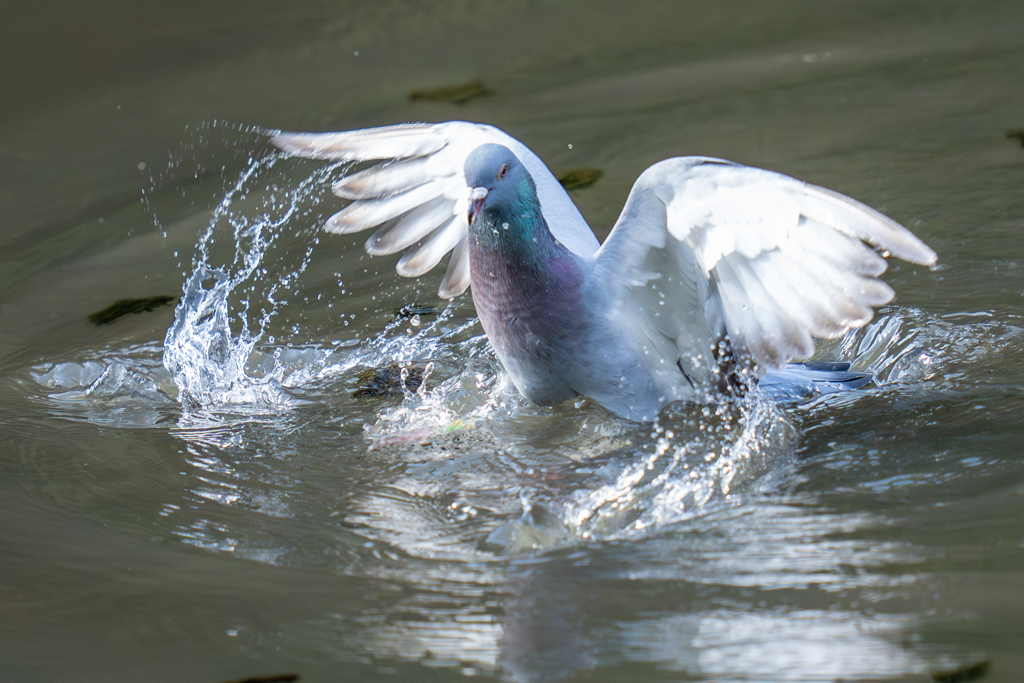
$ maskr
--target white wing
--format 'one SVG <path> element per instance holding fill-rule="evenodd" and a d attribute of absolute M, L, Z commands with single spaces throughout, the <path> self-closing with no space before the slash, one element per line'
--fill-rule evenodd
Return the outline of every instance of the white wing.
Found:
<path fill-rule="evenodd" d="M 871 208 L 842 195 L 776 173 L 709 158 L 689 157 L 665 160 L 649 168 L 639 177 L 611 234 L 597 254 L 595 281 L 609 288 L 610 312 L 619 325 L 635 331 L 663 369 L 676 364 L 706 374 L 711 350 L 727 331 L 733 352 L 750 354 L 761 370 L 780 367 L 790 359 L 810 357 L 814 350 L 813 338 L 835 338 L 870 321 L 874 307 L 891 301 L 893 289 L 876 278 L 886 270 L 886 260 L 866 245 L 914 263 L 929 265 L 937 260 L 934 252 L 905 228 Z"/>
<path fill-rule="evenodd" d="M 334 193 L 353 202 L 331 217 L 324 226 L 330 232 L 345 234 L 381 226 L 367 241 L 366 250 L 375 256 L 407 250 L 396 266 L 402 276 L 417 277 L 435 267 L 447 252 L 454 251 L 438 293 L 445 299 L 460 295 L 470 284 L 469 257 L 465 246 L 468 230 L 469 192 L 463 170 L 466 157 L 480 144 L 495 143 L 508 147 L 522 162 L 536 183 L 541 209 L 556 239 L 580 256 L 592 256 L 600 245 L 567 194 L 541 160 L 520 142 L 496 128 L 462 121 L 437 124 L 409 124 L 335 133 L 278 133 L 271 141 L 285 152 L 312 158 L 360 161 L 383 160 L 387 161 L 336 181 Z"/>

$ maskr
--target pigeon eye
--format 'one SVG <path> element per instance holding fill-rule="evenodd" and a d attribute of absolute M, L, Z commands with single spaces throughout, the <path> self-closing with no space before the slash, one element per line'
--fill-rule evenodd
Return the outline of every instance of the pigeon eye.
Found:
<path fill-rule="evenodd" d="M 508 170 L 508 165 L 504 164 L 499 171 L 497 175 L 497 179 L 500 180 L 504 178 Z"/>

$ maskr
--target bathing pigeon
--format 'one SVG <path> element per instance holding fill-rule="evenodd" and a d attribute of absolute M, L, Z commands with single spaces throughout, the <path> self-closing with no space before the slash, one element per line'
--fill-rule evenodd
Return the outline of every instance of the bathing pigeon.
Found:
<path fill-rule="evenodd" d="M 707 157 L 672 158 L 651 166 L 639 176 L 611 233 L 602 246 L 551 172 L 525 145 L 492 126 L 462 122 L 412 124 L 326 134 L 278 133 L 272 142 L 286 152 L 311 158 L 383 162 L 335 182 L 334 193 L 352 202 L 328 220 L 325 229 L 341 235 L 380 225 L 365 246 L 374 255 L 406 251 L 396 266 L 401 276 L 422 276 L 452 251 L 439 294 L 450 299 L 470 287 L 475 309 L 501 363 L 524 398 L 549 406 L 584 395 L 614 414 L 634 421 L 652 421 L 666 404 L 679 400 L 707 402 L 740 390 L 769 370 L 782 370 L 790 360 L 811 357 L 815 338 L 834 338 L 871 320 L 873 307 L 888 303 L 895 293 L 877 277 L 886 270 L 886 260 L 870 247 L 920 265 L 934 264 L 937 255 L 903 226 L 855 200 L 780 174 Z"/>

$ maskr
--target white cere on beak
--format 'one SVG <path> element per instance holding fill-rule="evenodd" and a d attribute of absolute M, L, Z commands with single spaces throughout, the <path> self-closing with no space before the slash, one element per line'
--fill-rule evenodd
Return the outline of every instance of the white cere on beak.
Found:
<path fill-rule="evenodd" d="M 476 187 L 471 189 L 470 196 L 470 206 L 467 218 L 469 225 L 473 224 L 479 211 L 482 209 L 484 201 L 488 193 L 488 189 L 484 187 Z"/>

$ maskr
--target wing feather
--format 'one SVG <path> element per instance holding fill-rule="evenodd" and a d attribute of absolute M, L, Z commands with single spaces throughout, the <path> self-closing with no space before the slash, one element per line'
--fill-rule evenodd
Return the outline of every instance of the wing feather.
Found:
<path fill-rule="evenodd" d="M 393 219 L 389 220 L 368 239 L 365 245 L 366 251 L 372 255 L 389 255 L 407 248 L 431 234 L 436 228 L 457 218 L 453 210 L 456 203 L 443 197 L 436 197 Z"/>
<path fill-rule="evenodd" d="M 436 177 L 450 178 L 456 175 L 438 176 L 435 168 L 436 162 L 430 157 L 420 157 L 409 160 L 400 160 L 375 166 L 355 174 L 340 179 L 331 187 L 334 194 L 345 199 L 357 200 L 370 199 L 388 196 L 428 183 Z"/>
<path fill-rule="evenodd" d="M 839 325 L 829 322 L 838 317 L 834 310 L 834 305 L 830 302 L 827 292 L 812 286 L 813 280 L 800 265 L 798 261 L 789 258 L 785 252 L 778 251 L 760 255 L 760 258 L 772 262 L 763 264 L 755 270 L 763 288 L 770 293 L 783 310 L 808 332 L 808 336 L 823 338 L 830 338 L 842 333 L 843 328 Z M 813 353 L 813 346 L 802 348 L 793 358 L 807 357 Z"/>
<path fill-rule="evenodd" d="M 870 321 L 875 307 L 891 301 L 894 290 L 876 278 L 886 270 L 884 255 L 893 255 L 913 263 L 933 265 L 935 253 L 903 226 L 865 205 L 833 191 L 809 185 L 783 175 L 715 159 L 690 157 L 666 160 L 647 169 L 637 181 L 612 232 L 596 256 L 595 279 L 608 289 L 614 315 L 623 315 L 630 303 L 642 300 L 638 287 L 649 288 L 651 263 L 657 264 L 659 287 L 670 280 L 704 283 L 704 327 L 699 326 L 699 316 L 686 316 L 675 340 L 679 359 L 698 358 L 714 349 L 723 334 L 728 334 L 734 352 L 749 353 L 759 370 L 783 367 L 787 360 L 812 356 L 815 338 L 833 338 Z M 665 335 L 666 318 L 651 319 L 650 307 L 632 317 L 633 322 Z M 661 252 L 677 254 L 671 259 L 654 256 Z"/>
<path fill-rule="evenodd" d="M 277 133 L 272 139 L 273 144 L 283 151 L 308 158 L 359 161 L 382 159 L 412 158 L 432 154 L 444 148 L 448 143 L 446 136 L 438 135 L 434 126 L 427 124 L 401 124 L 393 126 L 333 133 Z"/>
<path fill-rule="evenodd" d="M 419 277 L 434 268 L 447 253 L 453 250 L 460 241 L 464 238 L 458 218 L 452 218 L 449 222 L 429 235 L 405 253 L 396 266 L 398 273 L 406 277 Z"/>
<path fill-rule="evenodd" d="M 836 338 L 845 333 L 848 328 L 845 322 L 860 312 L 847 310 L 848 302 L 834 287 L 817 279 L 806 267 L 805 262 L 789 257 L 786 262 L 787 268 L 778 274 L 791 284 L 797 296 L 796 307 L 790 311 L 791 315 L 804 318 L 811 333 L 817 338 Z"/>
<path fill-rule="evenodd" d="M 324 228 L 328 231 L 337 234 L 346 234 L 360 231 L 383 223 L 422 206 L 443 195 L 446 183 L 442 180 L 436 180 L 406 191 L 377 199 L 362 200 L 351 203 L 346 208 L 329 218 Z"/>
<path fill-rule="evenodd" d="M 579 255 L 591 256 L 598 250 L 598 242 L 570 198 L 541 160 L 519 141 L 494 127 L 463 122 L 450 122 L 438 124 L 409 124 L 335 133 L 277 133 L 270 141 L 286 153 L 312 158 L 359 162 L 380 161 L 377 165 L 342 178 L 334 183 L 333 193 L 352 202 L 327 220 L 325 230 L 340 235 L 381 226 L 366 243 L 367 252 L 379 256 L 411 248 L 395 266 L 401 275 L 412 277 L 423 275 L 439 263 L 446 253 L 453 252 L 438 294 L 447 299 L 460 294 L 470 285 L 468 254 L 464 244 L 468 229 L 469 192 L 463 171 L 466 158 L 477 146 L 490 142 L 505 145 L 521 160 L 535 181 L 543 214 L 558 241 Z"/>
<path fill-rule="evenodd" d="M 785 306 L 785 299 L 777 296 L 775 291 L 764 285 L 766 280 L 771 283 L 770 268 L 765 268 L 763 263 L 747 259 L 736 253 L 726 256 L 723 262 L 729 264 L 739 280 L 742 293 L 749 305 L 749 311 L 757 321 L 760 334 L 768 351 L 767 355 L 772 362 L 784 363 L 793 358 L 806 358 L 813 354 L 813 342 L 806 326 L 802 324 L 800 319 L 789 314 Z"/>
<path fill-rule="evenodd" d="M 932 265 L 936 260 L 936 253 L 900 224 L 877 211 L 849 197 L 825 188 L 803 184 L 805 198 L 819 201 L 805 201 L 802 206 L 805 215 L 861 240 L 903 260 L 923 265 Z"/>
<path fill-rule="evenodd" d="M 470 269 L 467 244 L 469 237 L 463 237 L 453 250 L 449 266 L 441 282 L 439 293 L 442 298 L 452 298 L 463 292 L 470 284 Z"/>
<path fill-rule="evenodd" d="M 832 264 L 836 267 L 868 277 L 878 277 L 887 270 L 886 260 L 867 247 L 858 239 L 849 237 L 836 230 L 828 229 L 828 225 L 802 217 L 790 231 L 791 238 L 780 245 L 782 251 L 797 251 L 808 258 L 816 258 Z"/>

